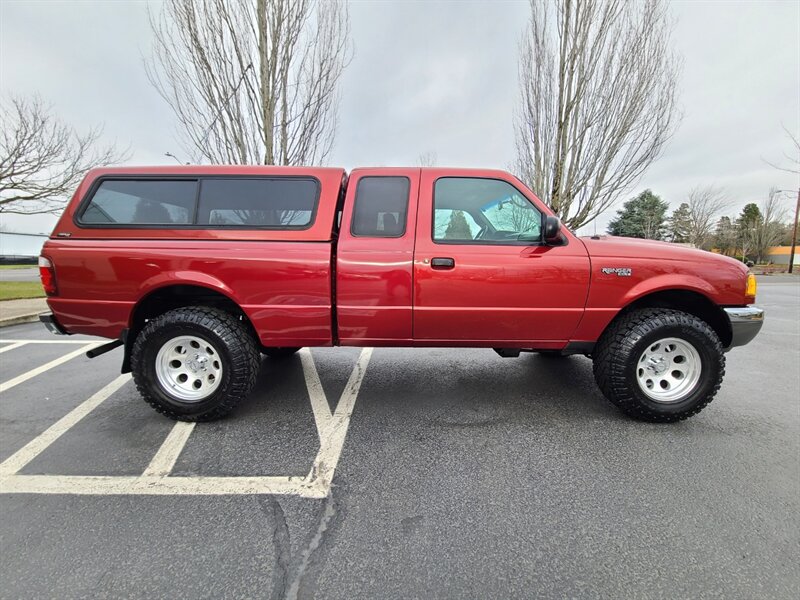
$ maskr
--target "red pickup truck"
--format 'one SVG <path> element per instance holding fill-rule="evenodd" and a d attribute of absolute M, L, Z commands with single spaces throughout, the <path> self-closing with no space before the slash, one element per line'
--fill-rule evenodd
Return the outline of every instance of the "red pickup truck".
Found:
<path fill-rule="evenodd" d="M 753 306 L 757 282 L 742 263 L 715 254 L 660 242 L 600 236 L 578 238 L 520 181 L 506 172 L 480 169 L 410 168 L 362 168 L 347 174 L 343 169 L 246 166 L 165 167 L 96 169 L 87 174 L 43 248 L 39 268 L 51 311 L 40 318 L 52 332 L 97 335 L 115 340 L 93 351 L 93 356 L 124 344 L 123 372 L 131 371 L 141 394 L 155 409 L 176 420 L 215 420 L 233 409 L 253 388 L 262 355 L 283 357 L 305 346 L 487 347 L 508 358 L 530 351 L 558 355 L 582 354 L 593 358 L 595 378 L 604 395 L 630 416 L 654 422 L 674 422 L 699 412 L 715 396 L 724 374 L 725 350 L 751 341 L 763 323 L 763 311 Z"/>

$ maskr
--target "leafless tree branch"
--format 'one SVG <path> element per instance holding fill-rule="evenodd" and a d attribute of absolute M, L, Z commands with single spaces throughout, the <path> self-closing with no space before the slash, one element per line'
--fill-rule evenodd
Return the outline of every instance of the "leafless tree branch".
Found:
<path fill-rule="evenodd" d="M 755 257 L 757 263 L 763 263 L 766 259 L 769 248 L 779 244 L 781 240 L 786 234 L 786 228 L 784 224 L 787 215 L 785 208 L 781 206 L 779 189 L 771 188 L 765 201 L 761 204 L 759 216 L 751 222 L 742 224 L 740 239 L 743 255 L 747 256 L 752 253 Z"/>
<path fill-rule="evenodd" d="M 165 0 L 161 13 L 149 15 L 154 37 L 153 56 L 146 63 L 147 77 L 176 114 L 182 144 L 195 160 L 232 164 L 304 165 L 324 162 L 331 150 L 336 131 L 339 99 L 337 91 L 339 80 L 352 55 L 348 8 L 343 0 Z"/>
<path fill-rule="evenodd" d="M 766 163 L 776 169 L 787 172 L 796 174 L 800 174 L 800 139 L 791 132 L 786 126 L 782 125 L 782 128 L 791 141 L 793 147 L 791 153 L 783 152 L 784 158 L 787 162 L 785 165 L 780 165 L 776 163 L 763 159 Z"/>
<path fill-rule="evenodd" d="M 687 200 L 689 208 L 689 216 L 687 224 L 686 241 L 692 244 L 697 248 L 710 249 L 713 244 L 714 232 L 718 215 L 730 204 L 728 197 L 723 189 L 713 186 L 698 186 L 690 191 Z"/>
<path fill-rule="evenodd" d="M 672 24 L 665 0 L 530 0 L 531 16 L 527 31 L 520 44 L 520 96 L 515 118 L 517 157 L 515 167 L 518 175 L 574 229 L 589 223 L 611 206 L 626 189 L 630 188 L 660 154 L 681 119 L 677 106 L 677 85 L 682 63 L 670 50 Z"/>
<path fill-rule="evenodd" d="M 417 160 L 417 165 L 421 167 L 432 167 L 437 165 L 438 160 L 438 156 L 436 152 L 429 151 L 419 154 Z"/>
<path fill-rule="evenodd" d="M 98 126 L 81 135 L 53 115 L 51 107 L 45 104 L 39 96 L 28 99 L 13 97 L 6 99 L 0 107 L 0 214 L 55 214 L 61 211 L 89 168 L 121 162 L 129 156 L 128 150 L 120 151 L 113 145 L 101 146 L 99 142 L 103 129 Z"/>

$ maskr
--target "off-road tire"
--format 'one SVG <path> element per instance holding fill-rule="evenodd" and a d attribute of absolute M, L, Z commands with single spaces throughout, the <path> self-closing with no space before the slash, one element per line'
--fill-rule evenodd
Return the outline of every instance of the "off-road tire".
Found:
<path fill-rule="evenodd" d="M 215 308 L 196 306 L 171 310 L 149 321 L 137 336 L 131 352 L 131 370 L 138 390 L 146 402 L 161 413 L 172 419 L 184 421 L 211 421 L 222 417 L 234 409 L 250 392 L 255 385 L 260 363 L 260 356 L 256 342 L 244 323 L 229 313 Z M 199 402 L 183 402 L 172 396 L 159 384 L 155 369 L 156 356 L 160 348 L 172 338 L 183 333 L 207 340 L 218 349 L 223 367 L 221 382 L 213 394 Z"/>
<path fill-rule="evenodd" d="M 650 308 L 633 311 L 622 316 L 612 323 L 603 334 L 593 352 L 593 369 L 596 382 L 605 397 L 630 416 L 643 421 L 663 423 L 680 421 L 698 413 L 711 402 L 719 389 L 725 370 L 725 357 L 722 345 L 715 331 L 704 321 L 693 315 L 673 309 Z M 687 396 L 677 401 L 668 403 L 655 401 L 642 392 L 636 377 L 637 363 L 643 351 L 655 341 L 667 337 L 673 337 L 688 341 L 697 351 L 700 357 L 701 369 L 699 381 Z"/>
<path fill-rule="evenodd" d="M 262 353 L 270 358 L 275 359 L 285 358 L 293 355 L 298 352 L 302 348 L 298 347 L 266 347 L 261 350 Z"/>

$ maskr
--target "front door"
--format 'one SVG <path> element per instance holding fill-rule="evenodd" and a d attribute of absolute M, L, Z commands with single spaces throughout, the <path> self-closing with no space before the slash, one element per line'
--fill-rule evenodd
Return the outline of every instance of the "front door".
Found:
<path fill-rule="evenodd" d="M 579 240 L 565 231 L 563 245 L 549 246 L 542 242 L 543 207 L 525 193 L 519 182 L 504 174 L 489 171 L 485 177 L 475 176 L 454 177 L 449 171 L 433 169 L 422 171 L 414 262 L 414 339 L 425 344 L 506 346 L 526 347 L 568 340 L 583 314 L 589 285 L 590 267 L 587 251 Z"/>

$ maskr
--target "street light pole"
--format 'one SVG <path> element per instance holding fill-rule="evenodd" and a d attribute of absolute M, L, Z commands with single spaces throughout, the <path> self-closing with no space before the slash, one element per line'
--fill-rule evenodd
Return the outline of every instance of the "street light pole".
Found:
<path fill-rule="evenodd" d="M 800 188 L 798 188 L 797 200 L 795 213 L 794 217 L 792 239 L 789 260 L 788 272 L 791 273 L 793 272 L 793 265 L 796 247 L 797 238 L 798 218 L 800 218 Z"/>

